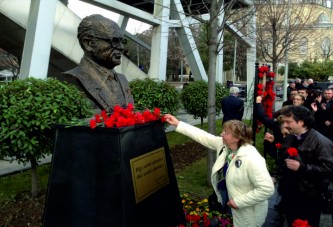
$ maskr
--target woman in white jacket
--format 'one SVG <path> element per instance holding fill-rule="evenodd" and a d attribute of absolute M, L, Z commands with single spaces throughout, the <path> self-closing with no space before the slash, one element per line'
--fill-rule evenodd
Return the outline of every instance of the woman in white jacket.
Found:
<path fill-rule="evenodd" d="M 209 148 L 217 151 L 217 158 L 212 169 L 211 182 L 219 202 L 232 208 L 233 223 L 235 227 L 258 227 L 263 225 L 268 211 L 268 199 L 274 194 L 274 185 L 266 166 L 265 160 L 252 144 L 252 129 L 240 120 L 231 120 L 224 123 L 221 136 L 216 136 L 208 133 L 200 129 L 180 121 L 170 114 L 165 114 L 166 122 L 172 125 L 176 126 L 176 131 L 185 135 L 205 146 Z M 220 194 L 224 191 L 227 191 L 227 197 Z M 227 201 L 223 201 L 223 198 L 227 198 Z"/>

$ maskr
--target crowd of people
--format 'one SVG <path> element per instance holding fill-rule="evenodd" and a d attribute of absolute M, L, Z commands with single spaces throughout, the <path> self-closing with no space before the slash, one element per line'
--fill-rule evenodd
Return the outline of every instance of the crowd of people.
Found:
<path fill-rule="evenodd" d="M 333 98 L 333 91 L 330 87 L 322 91 L 316 86 L 312 79 L 302 80 L 297 79 L 290 82 L 288 88 L 288 99 L 284 102 L 282 108 L 274 113 L 272 119 L 265 115 L 261 96 L 256 97 L 254 109 L 259 120 L 265 125 L 268 130 L 264 135 L 264 151 L 275 160 L 276 166 L 274 171 L 268 172 L 265 159 L 253 145 L 252 136 L 252 129 L 242 121 L 244 106 L 244 102 L 238 98 L 237 88 L 231 87 L 229 96 L 221 100 L 223 116 L 222 133 L 218 137 L 180 121 L 171 115 L 166 114 L 166 121 L 170 124 L 176 126 L 176 131 L 188 136 L 194 140 L 211 149 L 216 150 L 217 157 L 212 169 L 211 182 L 219 202 L 224 207 L 228 207 L 233 217 L 234 226 L 263 226 L 268 210 L 268 200 L 276 189 L 280 198 L 275 205 L 281 216 L 281 226 L 286 222 L 291 227 L 296 219 L 306 220 L 311 227 L 318 227 L 322 210 L 322 189 L 327 186 L 327 182 L 332 182 L 333 170 Z"/>

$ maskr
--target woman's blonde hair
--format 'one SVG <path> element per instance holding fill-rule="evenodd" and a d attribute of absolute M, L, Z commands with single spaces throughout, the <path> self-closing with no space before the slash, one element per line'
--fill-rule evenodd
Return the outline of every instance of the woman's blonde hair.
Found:
<path fill-rule="evenodd" d="M 223 124 L 223 128 L 226 129 L 226 128 L 231 130 L 231 132 L 235 138 L 239 139 L 238 146 L 241 146 L 247 144 L 252 144 L 253 142 L 252 138 L 253 134 L 252 128 L 251 128 L 243 122 L 238 120 L 229 120 Z"/>

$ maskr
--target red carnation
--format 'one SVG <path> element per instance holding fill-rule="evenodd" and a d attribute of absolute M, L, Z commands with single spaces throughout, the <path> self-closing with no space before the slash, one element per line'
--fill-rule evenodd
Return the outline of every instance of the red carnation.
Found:
<path fill-rule="evenodd" d="M 282 147 L 282 144 L 280 143 L 276 143 L 275 146 L 278 150 L 279 149 Z"/>
<path fill-rule="evenodd" d="M 155 108 L 153 112 L 153 113 L 155 116 L 159 117 L 161 113 L 160 108 Z"/>
<path fill-rule="evenodd" d="M 311 227 L 308 223 L 308 221 L 299 219 L 297 219 L 293 222 L 292 226 L 295 227 Z"/>
<path fill-rule="evenodd" d="M 296 148 L 292 147 L 291 147 L 287 149 L 287 153 L 288 153 L 290 157 L 294 157 L 298 156 L 298 150 Z"/>
<path fill-rule="evenodd" d="M 97 123 L 101 123 L 102 121 L 101 116 L 98 114 L 96 114 L 95 117 L 95 119 Z"/>
<path fill-rule="evenodd" d="M 113 110 L 115 114 L 116 113 L 121 113 L 122 112 L 122 108 L 118 105 L 116 105 Z"/>
<path fill-rule="evenodd" d="M 133 111 L 134 109 L 134 105 L 131 103 L 129 103 L 127 109 L 130 109 L 128 110 Z"/>
<path fill-rule="evenodd" d="M 90 122 L 90 126 L 93 130 L 97 125 L 97 123 L 95 119 L 91 119 Z"/>
<path fill-rule="evenodd" d="M 163 123 L 166 122 L 166 118 L 164 114 L 161 118 L 161 122 Z"/>
<path fill-rule="evenodd" d="M 104 123 L 106 121 L 108 117 L 106 112 L 104 109 L 101 113 L 101 118 L 102 116 Z"/>

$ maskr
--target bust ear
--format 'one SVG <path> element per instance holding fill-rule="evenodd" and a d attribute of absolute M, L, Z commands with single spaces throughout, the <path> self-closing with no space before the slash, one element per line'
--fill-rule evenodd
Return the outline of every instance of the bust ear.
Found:
<path fill-rule="evenodd" d="M 82 45 L 84 49 L 85 50 L 89 52 L 91 52 L 93 49 L 92 44 L 93 40 L 92 42 L 91 38 L 87 37 L 83 37 L 85 38 L 82 38 Z"/>

